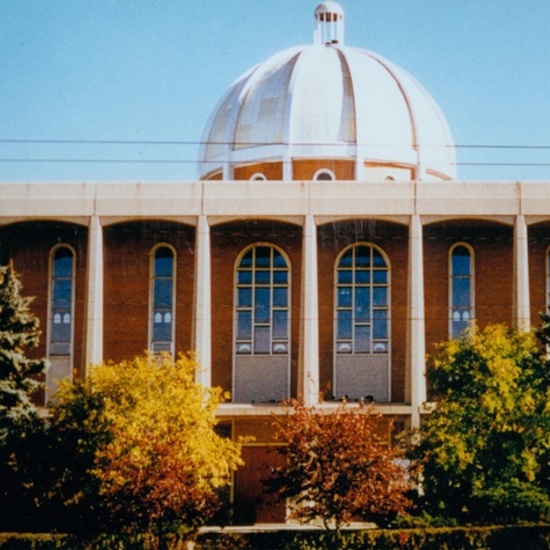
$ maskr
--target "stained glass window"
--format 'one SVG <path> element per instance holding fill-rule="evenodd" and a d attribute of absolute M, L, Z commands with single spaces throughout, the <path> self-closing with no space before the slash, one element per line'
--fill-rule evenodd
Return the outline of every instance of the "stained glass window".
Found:
<path fill-rule="evenodd" d="M 473 280 L 472 253 L 469 247 L 461 244 L 453 247 L 450 254 L 450 335 L 453 339 L 459 337 L 469 325 L 473 317 Z"/>
<path fill-rule="evenodd" d="M 152 308 L 151 317 L 152 321 L 151 334 L 151 349 L 155 352 L 166 352 L 173 353 L 174 313 L 174 292 L 175 280 L 174 273 L 175 269 L 174 258 L 174 253 L 170 247 L 166 246 L 160 246 L 154 250 L 152 269 Z"/>
<path fill-rule="evenodd" d="M 336 283 L 335 312 L 336 326 L 335 330 L 336 350 L 337 354 L 384 354 L 389 352 L 389 268 L 385 257 L 374 245 L 359 244 L 348 248 L 339 258 L 336 269 Z"/>
<path fill-rule="evenodd" d="M 62 246 L 55 249 L 52 258 L 51 277 L 51 308 L 50 317 L 51 321 L 50 342 L 50 355 L 71 355 L 73 328 L 74 273 L 74 253 L 68 246 Z"/>
<path fill-rule="evenodd" d="M 289 354 L 289 311 L 290 303 L 289 280 L 289 269 L 286 259 L 278 249 L 270 245 L 254 245 L 244 254 L 238 264 L 236 270 L 236 353 L 240 355 L 256 355 Z"/>

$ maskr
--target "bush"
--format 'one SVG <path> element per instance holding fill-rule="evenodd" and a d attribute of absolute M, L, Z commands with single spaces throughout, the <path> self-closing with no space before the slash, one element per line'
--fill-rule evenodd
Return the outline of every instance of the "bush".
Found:
<path fill-rule="evenodd" d="M 399 550 L 519 550 L 547 550 L 550 546 L 550 526 L 544 525 L 530 526 L 483 527 L 463 528 L 379 530 L 345 531 L 335 541 L 335 534 L 319 531 L 298 532 L 293 530 L 282 530 L 274 532 L 235 533 L 202 533 L 195 543 L 195 550 Z M 5 550 L 118 550 L 154 550 L 153 539 L 145 535 L 104 535 L 91 539 L 65 535 L 23 534 L 0 533 L 0 549 Z M 181 544 L 170 546 L 171 550 L 181 550 L 186 547 Z"/>
<path fill-rule="evenodd" d="M 273 532 L 238 534 L 211 534 L 199 536 L 196 550 L 226 550 L 231 549 L 254 550 L 395 550 L 519 550 L 548 550 L 550 542 L 550 526 L 521 526 L 519 527 L 487 527 L 424 529 L 343 531 L 339 536 L 334 533 L 315 531 L 299 532 L 288 530 Z"/>
<path fill-rule="evenodd" d="M 485 515 L 492 518 L 495 523 L 504 524 L 514 522 L 518 518 L 528 522 L 538 522 L 550 517 L 550 499 L 547 491 L 540 488 L 531 483 L 521 482 L 513 479 L 511 482 L 499 485 L 479 494 L 477 509 L 483 509 Z"/>

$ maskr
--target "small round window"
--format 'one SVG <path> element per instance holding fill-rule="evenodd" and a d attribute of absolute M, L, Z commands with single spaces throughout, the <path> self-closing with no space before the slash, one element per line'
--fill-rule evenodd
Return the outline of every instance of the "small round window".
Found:
<path fill-rule="evenodd" d="M 314 174 L 313 179 L 315 181 L 333 181 L 336 179 L 334 174 L 331 170 L 325 169 L 320 169 Z"/>

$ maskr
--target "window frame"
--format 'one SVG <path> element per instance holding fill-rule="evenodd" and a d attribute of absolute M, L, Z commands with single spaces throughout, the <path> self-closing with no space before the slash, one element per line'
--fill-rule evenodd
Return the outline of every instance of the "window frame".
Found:
<path fill-rule="evenodd" d="M 74 351 L 75 303 L 76 271 L 76 251 L 72 246 L 66 243 L 60 243 L 51 248 L 49 255 L 48 289 L 47 322 L 48 327 L 46 352 L 48 357 L 68 357 L 72 359 Z M 54 295 L 55 281 L 61 279 L 69 279 L 69 277 L 55 277 L 55 257 L 58 252 L 64 249 L 70 251 L 72 263 L 70 280 L 71 284 L 70 308 L 66 308 L 70 316 L 70 322 L 68 348 L 68 353 L 54 353 L 53 347 L 58 343 L 62 343 L 53 340 L 54 332 L 54 318 L 56 314 L 54 311 Z"/>
<path fill-rule="evenodd" d="M 382 248 L 368 241 L 360 241 L 351 244 L 342 249 L 334 261 L 333 286 L 334 290 L 333 319 L 333 348 L 335 357 L 340 356 L 386 356 L 391 357 L 391 264 L 388 256 Z M 359 321 L 356 317 L 358 289 L 368 289 L 370 312 L 368 318 Z M 358 268 L 355 261 L 355 251 L 361 247 L 367 247 L 370 251 L 370 266 L 366 269 Z M 350 311 L 350 338 L 339 337 L 339 312 Z M 385 338 L 375 337 L 374 325 L 376 320 L 375 311 L 386 312 L 385 317 L 380 317 L 380 320 L 385 321 Z M 364 351 L 358 351 L 357 332 L 358 327 L 365 327 L 368 331 L 368 349 Z M 351 288 L 350 306 L 342 306 L 339 301 L 339 289 Z M 385 305 L 375 305 L 374 292 L 376 288 L 386 288 L 386 294 Z M 342 269 L 346 266 L 341 266 L 342 259 L 349 251 L 353 251 L 353 264 L 348 268 Z M 385 264 L 384 268 L 378 268 L 373 265 L 373 255 L 376 251 L 383 259 Z M 340 271 L 351 271 L 351 280 L 347 282 L 339 282 L 338 276 Z M 356 271 L 369 272 L 368 282 L 357 282 Z M 385 283 L 375 282 L 373 273 L 386 271 Z M 377 345 L 385 345 L 385 350 L 375 350 Z M 349 341 L 350 346 L 347 351 L 343 346 Z"/>
<path fill-rule="evenodd" d="M 163 242 L 155 245 L 151 250 L 149 254 L 149 301 L 148 324 L 148 349 L 155 353 L 168 352 L 173 358 L 175 353 L 175 338 L 176 316 L 177 267 L 177 253 L 175 248 L 167 243 Z M 155 284 L 157 277 L 155 271 L 155 266 L 156 256 L 159 250 L 164 248 L 169 249 L 172 254 L 172 301 L 170 313 L 171 313 L 171 330 L 169 346 L 170 349 L 155 349 L 155 343 L 161 344 L 166 342 L 156 341 L 154 338 L 155 310 Z"/>
<path fill-rule="evenodd" d="M 468 243 L 460 241 L 455 243 L 449 248 L 448 255 L 448 334 L 450 339 L 458 338 L 467 328 L 466 326 L 460 333 L 455 335 L 454 330 L 454 310 L 465 306 L 455 306 L 453 298 L 453 284 L 455 279 L 462 278 L 466 276 L 454 275 L 453 268 L 453 254 L 457 248 L 465 248 L 469 253 L 469 258 L 470 262 L 468 279 L 470 283 L 469 295 L 469 304 L 468 309 L 470 315 L 468 321 L 468 325 L 475 321 L 476 316 L 475 307 L 475 249 Z M 464 320 L 459 321 L 464 323 Z"/>
<path fill-rule="evenodd" d="M 233 270 L 234 299 L 233 312 L 233 357 L 256 357 L 291 356 L 291 331 L 292 321 L 291 316 L 292 304 L 291 295 L 292 289 L 291 280 L 292 276 L 291 263 L 286 252 L 273 243 L 262 241 L 246 246 L 239 254 L 235 262 Z M 256 281 L 256 250 L 263 247 L 270 248 L 270 264 L 268 268 L 260 268 L 260 272 L 269 272 L 269 283 L 260 283 Z M 269 289 L 269 316 L 267 321 L 257 321 L 254 317 L 256 310 L 257 289 Z M 274 338 L 275 327 L 274 314 L 278 311 L 286 311 L 286 338 Z M 256 328 L 269 328 L 268 351 L 264 352 L 256 352 L 257 344 Z M 239 330 L 240 312 L 250 312 L 250 338 L 239 337 Z M 275 289 L 286 288 L 286 306 L 275 305 Z M 250 289 L 250 305 L 239 305 L 239 290 Z M 251 250 L 253 255 L 250 270 L 241 266 L 243 259 Z M 277 268 L 274 264 L 274 252 L 281 255 L 285 263 L 285 267 Z M 274 282 L 274 272 L 286 272 L 286 283 Z M 250 283 L 239 282 L 239 274 L 250 271 Z M 249 352 L 241 351 L 238 347 L 250 345 Z M 277 351 L 275 347 L 278 343 L 286 347 Z"/>

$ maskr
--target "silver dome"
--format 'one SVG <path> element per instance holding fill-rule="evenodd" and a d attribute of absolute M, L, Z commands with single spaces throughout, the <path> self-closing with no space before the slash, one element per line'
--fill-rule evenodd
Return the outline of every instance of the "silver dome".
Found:
<path fill-rule="evenodd" d="M 292 179 L 292 159 L 322 158 L 355 160 L 356 165 L 356 179 L 367 179 L 366 165 L 408 167 L 415 180 L 440 180 L 455 179 L 455 155 L 453 142 L 446 120 L 435 102 L 420 84 L 405 71 L 375 53 L 343 45 L 343 12 L 336 2 L 324 2 L 316 10 L 315 44 L 283 50 L 251 69 L 234 82 L 215 109 L 206 126 L 199 158 L 201 175 L 223 170 L 223 179 L 232 179 L 232 167 L 249 163 L 280 161 L 284 162 L 284 179 Z"/>

